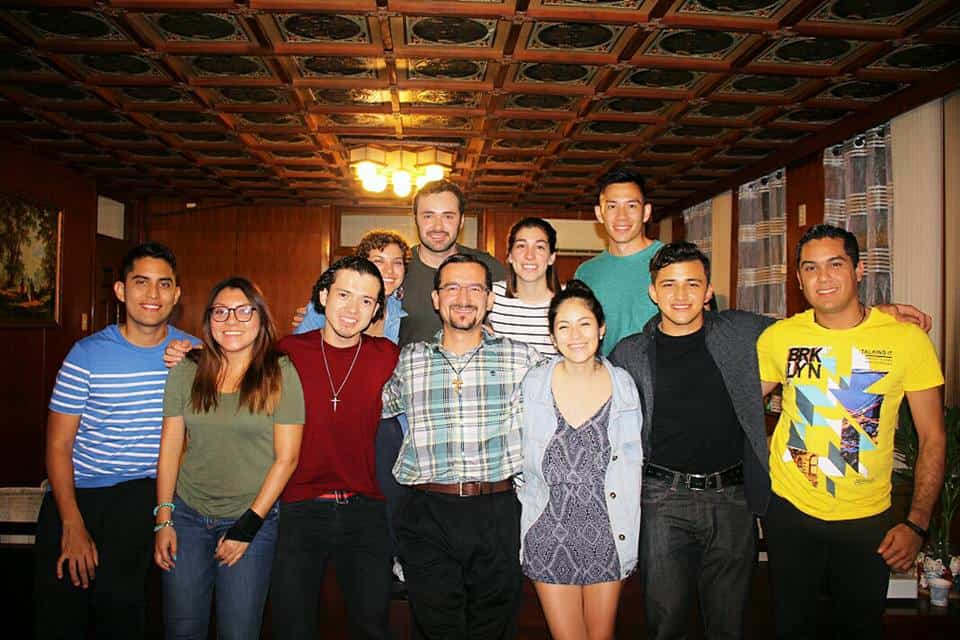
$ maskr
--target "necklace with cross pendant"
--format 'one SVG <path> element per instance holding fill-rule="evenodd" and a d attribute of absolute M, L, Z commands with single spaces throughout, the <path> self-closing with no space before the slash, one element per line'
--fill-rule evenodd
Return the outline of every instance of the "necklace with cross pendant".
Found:
<path fill-rule="evenodd" d="M 458 396 L 462 394 L 462 388 L 464 384 L 462 377 L 462 373 L 470 364 L 479 352 L 481 348 L 477 348 L 464 364 L 458 370 L 442 351 L 439 352 L 454 374 L 451 384 Z"/>

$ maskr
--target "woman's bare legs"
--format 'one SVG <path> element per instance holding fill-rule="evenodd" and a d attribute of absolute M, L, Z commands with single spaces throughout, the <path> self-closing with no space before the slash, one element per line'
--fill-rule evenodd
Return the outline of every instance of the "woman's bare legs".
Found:
<path fill-rule="evenodd" d="M 612 640 L 622 582 L 618 581 L 600 583 L 582 586 L 550 584 L 534 581 L 534 585 L 548 624 L 551 635 L 556 640 Z"/>

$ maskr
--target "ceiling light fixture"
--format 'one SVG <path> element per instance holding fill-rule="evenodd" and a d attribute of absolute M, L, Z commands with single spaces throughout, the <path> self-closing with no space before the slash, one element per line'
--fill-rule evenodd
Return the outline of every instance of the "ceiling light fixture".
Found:
<path fill-rule="evenodd" d="M 396 148 L 392 149 L 369 145 L 365 145 L 350 149 L 350 164 L 365 191 L 376 193 L 383 193 L 388 185 L 392 185 L 392 191 L 398 197 L 405 198 L 428 182 L 443 179 L 452 168 L 455 158 L 455 153 L 431 147 L 419 148 Z"/>

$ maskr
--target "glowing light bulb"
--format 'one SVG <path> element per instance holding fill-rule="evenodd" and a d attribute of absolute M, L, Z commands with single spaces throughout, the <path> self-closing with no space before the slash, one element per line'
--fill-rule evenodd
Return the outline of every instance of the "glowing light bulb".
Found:
<path fill-rule="evenodd" d="M 375 193 L 381 193 L 386 189 L 388 182 L 386 176 L 377 174 L 367 179 L 362 180 L 361 184 L 365 190 Z"/>
<path fill-rule="evenodd" d="M 422 188 L 426 183 L 430 181 L 425 175 L 421 175 L 416 177 L 415 184 L 418 190 Z"/>
<path fill-rule="evenodd" d="M 394 182 L 393 187 L 394 194 L 399 197 L 406 197 L 411 193 L 412 189 L 412 185 L 408 182 L 404 183 L 400 183 Z"/>
<path fill-rule="evenodd" d="M 378 173 L 376 163 L 369 161 L 362 161 L 355 166 L 356 173 L 359 179 L 362 181 L 368 180 L 374 178 Z"/>
<path fill-rule="evenodd" d="M 393 172 L 392 177 L 392 183 L 395 187 L 398 186 L 403 186 L 410 187 L 412 183 L 412 179 L 410 173 L 404 170 L 398 170 Z"/>
<path fill-rule="evenodd" d="M 444 177 L 444 167 L 440 165 L 436 164 L 432 164 L 425 167 L 425 175 L 428 181 L 433 181 L 442 180 Z"/>

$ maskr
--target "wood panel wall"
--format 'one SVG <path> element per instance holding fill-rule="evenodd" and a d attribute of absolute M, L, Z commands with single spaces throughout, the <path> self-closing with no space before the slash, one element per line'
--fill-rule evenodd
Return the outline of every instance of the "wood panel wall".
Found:
<path fill-rule="evenodd" d="M 796 266 L 796 246 L 803 233 L 812 226 L 824 222 L 824 211 L 825 185 L 822 153 L 818 152 L 787 167 L 786 176 L 786 244 L 787 270 L 786 287 L 787 303 L 786 307 L 788 316 L 805 310 L 809 307 L 799 287 Z M 799 212 L 801 205 L 805 205 L 805 224 L 800 225 Z"/>
<path fill-rule="evenodd" d="M 296 308 L 305 305 L 318 275 L 329 265 L 331 246 L 332 214 L 329 206 L 232 206 L 171 210 L 169 201 L 146 202 L 146 234 L 148 238 L 168 245 L 177 256 L 182 293 L 181 302 L 175 321 L 177 326 L 198 336 L 203 313 L 211 289 L 219 280 L 234 275 L 245 276 L 257 283 L 264 292 L 281 335 L 289 333 L 291 319 Z"/>
<path fill-rule="evenodd" d="M 0 404 L 5 408 L 2 429 L 3 446 L 0 450 L 0 485 L 38 485 L 45 476 L 43 457 L 46 408 L 59 366 L 74 342 L 90 333 L 81 328 L 82 315 L 86 314 L 89 327 L 93 303 L 93 271 L 97 217 L 97 197 L 95 185 L 84 177 L 23 147 L 0 141 L 0 190 L 26 198 L 40 204 L 61 208 L 64 212 L 61 272 L 61 325 L 55 328 L 41 329 L 0 329 L 0 359 L 4 364 L 0 378 Z"/>

